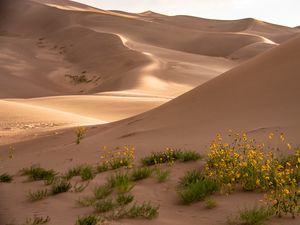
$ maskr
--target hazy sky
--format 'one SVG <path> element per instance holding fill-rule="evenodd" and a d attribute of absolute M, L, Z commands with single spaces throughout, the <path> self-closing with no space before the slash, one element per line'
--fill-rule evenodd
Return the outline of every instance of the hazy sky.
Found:
<path fill-rule="evenodd" d="M 148 10 L 170 15 L 191 15 L 199 17 L 219 19 L 237 19 L 251 17 L 269 22 L 290 26 L 294 27 L 300 25 L 300 0 L 75 0 L 75 1 L 94 6 L 103 9 L 112 9 L 130 12 L 140 12 Z"/>

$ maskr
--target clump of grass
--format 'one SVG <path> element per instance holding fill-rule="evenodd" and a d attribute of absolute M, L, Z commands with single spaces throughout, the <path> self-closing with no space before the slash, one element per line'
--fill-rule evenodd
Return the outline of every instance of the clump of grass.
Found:
<path fill-rule="evenodd" d="M 216 207 L 217 205 L 217 203 L 213 198 L 209 197 L 205 199 L 205 208 L 208 209 L 212 209 Z"/>
<path fill-rule="evenodd" d="M 97 172 L 100 173 L 108 171 L 110 169 L 108 163 L 104 163 L 106 162 L 99 164 L 96 169 L 97 169 Z"/>
<path fill-rule="evenodd" d="M 131 175 L 131 179 L 134 181 L 136 181 L 144 179 L 150 177 L 152 173 L 152 169 L 151 169 L 147 167 L 143 167 L 141 168 L 136 168 L 132 171 Z"/>
<path fill-rule="evenodd" d="M 75 185 L 73 185 L 74 192 L 81 192 L 88 186 L 89 182 L 85 183 L 80 183 L 82 184 L 78 183 L 75 183 Z"/>
<path fill-rule="evenodd" d="M 108 178 L 108 185 L 109 185 L 113 188 L 115 188 L 118 192 L 122 193 L 129 192 L 134 186 L 134 184 L 132 183 L 130 178 L 128 174 L 117 173 Z"/>
<path fill-rule="evenodd" d="M 113 189 L 111 185 L 107 184 L 100 186 L 94 188 L 94 195 L 96 199 L 103 199 L 110 195 L 113 191 Z"/>
<path fill-rule="evenodd" d="M 94 215 L 89 215 L 87 216 L 79 217 L 76 222 L 76 225 L 97 225 L 101 220 L 102 219 L 98 216 Z"/>
<path fill-rule="evenodd" d="M 86 129 L 85 127 L 78 127 L 78 129 L 77 127 L 75 131 L 76 137 L 76 143 L 77 145 L 80 144 L 81 141 L 85 135 L 87 130 Z"/>
<path fill-rule="evenodd" d="M 31 201 L 38 201 L 43 199 L 47 197 L 48 195 L 48 190 L 46 189 L 42 189 L 44 190 L 40 190 L 33 192 L 30 191 L 28 196 Z"/>
<path fill-rule="evenodd" d="M 239 218 L 241 223 L 247 225 L 263 225 L 265 222 L 267 220 L 274 214 L 273 211 L 265 207 L 259 207 L 255 206 L 255 207 L 247 209 L 242 210 L 239 214 Z"/>
<path fill-rule="evenodd" d="M 131 194 L 119 194 L 117 197 L 116 201 L 120 206 L 124 206 L 132 202 L 134 198 L 135 197 Z"/>
<path fill-rule="evenodd" d="M 64 177 L 68 180 L 69 180 L 76 176 L 80 176 L 82 180 L 88 180 L 93 179 L 95 175 L 91 166 L 87 165 L 80 165 L 73 167 L 68 170 Z"/>
<path fill-rule="evenodd" d="M 159 168 L 157 170 L 156 168 L 155 174 L 158 182 L 160 183 L 164 182 L 169 178 L 171 171 L 169 169 L 163 170 Z"/>
<path fill-rule="evenodd" d="M 188 172 L 187 175 L 180 179 L 178 189 L 178 194 L 180 198 L 184 204 L 190 204 L 190 203 L 203 200 L 219 190 L 220 188 L 218 183 L 213 179 L 197 173 L 198 172 Z"/>
<path fill-rule="evenodd" d="M 144 166 L 149 166 L 164 163 L 172 163 L 179 160 L 180 161 L 186 162 L 189 161 L 194 161 L 198 160 L 203 157 L 198 153 L 194 151 L 189 150 L 191 151 L 174 150 L 170 148 L 166 148 L 165 151 L 155 152 L 154 152 L 149 156 L 142 158 L 142 160 L 141 161 Z"/>
<path fill-rule="evenodd" d="M 85 165 L 87 166 L 82 166 L 80 173 L 80 176 L 82 180 L 89 180 L 93 179 L 95 175 L 93 171 L 93 168 L 91 166 Z"/>
<path fill-rule="evenodd" d="M 95 203 L 97 199 L 96 199 L 92 197 L 84 197 L 79 199 L 78 198 L 77 202 L 80 206 L 87 207 L 94 205 L 94 203 Z"/>
<path fill-rule="evenodd" d="M 196 161 L 202 158 L 202 156 L 198 153 L 194 151 L 190 151 L 192 150 L 188 151 L 181 151 L 179 155 L 179 160 L 184 162 L 191 161 Z"/>
<path fill-rule="evenodd" d="M 38 166 L 32 166 L 29 168 L 25 168 L 21 170 L 21 175 L 24 176 L 28 176 L 30 180 L 36 181 L 41 180 L 48 180 L 53 179 L 56 175 L 57 173 L 53 170 L 47 170 Z"/>
<path fill-rule="evenodd" d="M 64 179 L 59 179 L 57 180 L 53 183 L 51 188 L 53 196 L 54 195 L 61 193 L 66 192 L 70 190 L 72 186 L 71 183 Z"/>
<path fill-rule="evenodd" d="M 188 171 L 184 176 L 180 178 L 178 187 L 181 188 L 185 188 L 191 185 L 192 184 L 197 182 L 203 179 L 204 179 L 204 175 L 200 173 L 200 172 L 196 170 L 191 170 L 193 171 Z"/>
<path fill-rule="evenodd" d="M 13 178 L 13 176 L 12 176 L 7 173 L 4 173 L 0 175 L 0 182 L 4 183 L 8 183 L 12 182 Z"/>
<path fill-rule="evenodd" d="M 132 218 L 139 218 L 152 219 L 157 217 L 158 215 L 159 206 L 152 206 L 149 202 L 145 202 L 140 205 L 135 204 L 129 209 L 127 213 L 127 217 Z"/>
<path fill-rule="evenodd" d="M 115 204 L 113 203 L 112 199 L 106 199 L 98 201 L 94 204 L 95 211 L 99 213 L 103 213 L 108 212 L 114 209 L 115 208 Z"/>
<path fill-rule="evenodd" d="M 45 217 L 41 216 L 35 216 L 31 218 L 27 218 L 25 224 L 23 225 L 40 225 L 48 223 L 50 221 L 50 217 L 49 216 Z"/>

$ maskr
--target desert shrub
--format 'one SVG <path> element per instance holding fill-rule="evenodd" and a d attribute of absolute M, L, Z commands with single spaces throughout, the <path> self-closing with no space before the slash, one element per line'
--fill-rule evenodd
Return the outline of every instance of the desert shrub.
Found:
<path fill-rule="evenodd" d="M 155 165 L 157 164 L 166 163 L 173 164 L 176 160 L 180 159 L 181 153 L 181 151 L 179 150 L 174 150 L 170 148 L 166 148 L 164 151 L 158 152 L 154 152 L 149 156 L 147 156 L 141 159 L 141 161 L 142 165 L 147 166 Z"/>
<path fill-rule="evenodd" d="M 110 185 L 107 184 L 103 185 L 95 187 L 93 191 L 94 191 L 94 195 L 96 199 L 103 199 L 110 195 L 113 191 L 113 187 Z"/>
<path fill-rule="evenodd" d="M 87 216 L 83 216 L 78 218 L 75 225 L 97 225 L 101 220 L 102 219 L 98 216 L 94 215 L 89 215 Z"/>
<path fill-rule="evenodd" d="M 36 181 L 39 180 L 48 180 L 53 179 L 56 175 L 57 173 L 53 170 L 47 170 L 38 166 L 30 166 L 32 167 L 22 169 L 21 171 L 21 175 L 24 176 L 28 176 L 30 180 Z"/>
<path fill-rule="evenodd" d="M 134 198 L 135 197 L 131 194 L 119 194 L 117 197 L 116 202 L 117 202 L 119 206 L 124 206 L 132 202 Z"/>
<path fill-rule="evenodd" d="M 255 206 L 257 207 L 242 210 L 239 214 L 239 219 L 242 224 L 249 225 L 263 225 L 267 219 L 268 220 L 273 214 L 273 213 L 270 209 L 263 207 L 259 207 Z"/>
<path fill-rule="evenodd" d="M 134 186 L 134 185 L 131 181 L 130 177 L 127 173 L 121 174 L 123 173 L 117 173 L 108 178 L 108 185 L 112 187 L 113 188 L 115 188 L 118 192 L 122 193 L 129 192 Z"/>
<path fill-rule="evenodd" d="M 190 204 L 190 203 L 203 200 L 219 190 L 220 188 L 218 182 L 212 178 L 200 175 L 200 177 L 202 178 L 194 180 L 190 178 L 194 178 L 194 174 L 190 173 L 184 177 L 186 177 L 187 178 L 182 178 L 179 183 L 178 194 L 180 198 L 184 204 Z"/>
<path fill-rule="evenodd" d="M 82 180 L 88 180 L 93 179 L 95 175 L 91 166 L 83 164 L 84 165 L 79 165 L 69 169 L 64 176 L 67 180 L 69 180 L 74 177 L 76 176 L 80 176 Z"/>
<path fill-rule="evenodd" d="M 158 215 L 159 206 L 154 206 L 149 203 L 150 202 L 145 202 L 140 205 L 135 204 L 129 209 L 126 216 L 130 218 L 139 218 L 152 219 L 157 217 Z"/>
<path fill-rule="evenodd" d="M 83 139 L 86 134 L 87 130 L 85 127 L 79 127 L 75 129 L 76 141 L 77 146 L 79 143 L 80 145 L 81 140 Z"/>
<path fill-rule="evenodd" d="M 48 190 L 46 189 L 42 189 L 44 190 L 39 190 L 32 192 L 30 191 L 28 196 L 29 198 L 29 200 L 34 201 L 42 200 L 43 199 L 47 197 L 48 195 Z"/>
<path fill-rule="evenodd" d="M 133 171 L 131 173 L 131 179 L 134 181 L 136 181 L 144 179 L 150 177 L 152 172 L 152 169 L 151 169 L 147 167 L 143 167 L 141 168 L 137 168 L 133 169 Z"/>
<path fill-rule="evenodd" d="M 190 151 L 192 150 L 188 151 L 181 151 L 179 155 L 179 160 L 184 162 L 191 161 L 196 161 L 202 158 L 202 156 L 198 153 L 194 151 Z"/>
<path fill-rule="evenodd" d="M 205 199 L 205 208 L 210 209 L 212 209 L 216 207 L 217 205 L 217 203 L 213 198 L 209 197 Z"/>
<path fill-rule="evenodd" d="M 107 166 L 111 169 L 116 169 L 124 167 L 128 168 L 132 168 L 133 166 L 134 161 L 135 157 L 135 148 L 130 146 L 125 145 L 123 148 L 119 148 L 119 147 L 114 150 L 108 150 L 105 146 L 103 149 L 104 153 L 100 156 L 101 160 L 100 165 L 104 166 L 105 170 L 107 167 L 105 166 Z"/>
<path fill-rule="evenodd" d="M 168 169 L 166 169 L 156 168 L 155 172 L 155 176 L 158 182 L 160 183 L 164 182 L 169 178 L 171 171 Z"/>
<path fill-rule="evenodd" d="M 57 180 L 53 183 L 51 187 L 52 193 L 54 195 L 61 193 L 66 192 L 70 190 L 72 186 L 71 183 L 64 179 L 59 179 Z"/>
<path fill-rule="evenodd" d="M 31 218 L 27 218 L 25 223 L 23 224 L 26 225 L 39 225 L 46 224 L 50 221 L 50 217 L 49 216 L 45 217 L 41 216 L 35 216 Z"/>
<path fill-rule="evenodd" d="M 203 179 L 204 179 L 205 176 L 201 172 L 196 170 L 191 170 L 193 171 L 188 171 L 184 176 L 180 178 L 178 186 L 180 188 L 185 188 L 191 185 L 192 184 L 197 182 Z"/>
<path fill-rule="evenodd" d="M 4 173 L 0 175 L 0 182 L 4 183 L 8 183 L 12 182 L 13 178 L 13 176 L 12 176 L 7 173 Z"/>
<path fill-rule="evenodd" d="M 115 208 L 115 204 L 113 203 L 112 199 L 104 199 L 97 201 L 94 205 L 94 209 L 95 207 L 96 212 L 101 213 L 109 212 L 110 211 L 114 209 Z"/>

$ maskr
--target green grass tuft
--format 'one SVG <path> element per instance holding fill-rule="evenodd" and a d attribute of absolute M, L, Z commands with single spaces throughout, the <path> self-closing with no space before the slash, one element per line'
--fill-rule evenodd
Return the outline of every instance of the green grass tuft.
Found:
<path fill-rule="evenodd" d="M 38 166 L 32 166 L 29 168 L 25 168 L 21 170 L 21 175 L 24 176 L 28 176 L 30 180 L 36 181 L 41 180 L 48 180 L 53 179 L 56 175 L 57 173 L 53 170 L 47 170 Z"/>
<path fill-rule="evenodd" d="M 120 206 L 124 206 L 132 202 L 134 198 L 135 197 L 131 194 L 119 194 L 117 197 L 116 201 L 119 205 Z"/>
<path fill-rule="evenodd" d="M 27 218 L 25 223 L 22 225 L 40 225 L 48 223 L 50 221 L 50 217 L 49 216 L 45 217 L 41 216 L 35 216 L 31 218 Z"/>
<path fill-rule="evenodd" d="M 123 174 L 121 173 L 117 173 L 108 178 L 108 185 L 112 187 L 113 188 L 115 188 L 118 192 L 122 193 L 129 192 L 134 186 L 134 185 L 131 181 L 130 177 L 127 173 Z"/>
<path fill-rule="evenodd" d="M 0 182 L 4 183 L 8 183 L 12 182 L 13 178 L 13 176 L 12 176 L 7 173 L 4 173 L 0 175 Z"/>
<path fill-rule="evenodd" d="M 103 200 L 97 201 L 94 205 L 95 210 L 99 213 L 103 213 L 108 212 L 114 209 L 115 207 L 115 205 L 111 199 L 105 199 Z"/>
<path fill-rule="evenodd" d="M 30 191 L 28 196 L 29 198 L 29 200 L 34 201 L 38 201 L 43 199 L 47 197 L 48 195 L 48 190 L 46 189 L 42 190 L 40 190 L 33 192 Z"/>
<path fill-rule="evenodd" d="M 158 215 L 159 206 L 153 206 L 148 202 L 144 202 L 143 204 L 139 205 L 134 205 L 129 209 L 127 213 L 127 217 L 132 218 L 138 218 L 153 219 L 157 217 Z"/>
<path fill-rule="evenodd" d="M 113 191 L 113 189 L 111 185 L 106 184 L 104 185 L 95 187 L 94 190 L 94 195 L 96 199 L 103 199 L 110 195 Z"/>
<path fill-rule="evenodd" d="M 209 197 L 205 199 L 205 208 L 208 209 L 212 209 L 216 207 L 217 205 L 217 203 L 213 198 Z"/>
<path fill-rule="evenodd" d="M 200 172 L 196 170 L 191 170 L 193 171 L 188 171 L 184 176 L 180 178 L 178 187 L 181 188 L 185 188 L 191 185 L 192 184 L 204 179 L 204 175 L 200 173 Z"/>
<path fill-rule="evenodd" d="M 249 225 L 261 225 L 265 224 L 265 220 L 266 222 L 274 213 L 269 209 L 265 207 L 259 207 L 255 206 L 255 207 L 249 209 L 245 209 L 239 212 L 240 216 L 239 214 L 240 221 L 242 224 Z"/>
<path fill-rule="evenodd" d="M 87 216 L 79 217 L 76 222 L 76 225 L 97 225 L 101 220 L 99 216 L 93 215 L 89 215 Z"/>
<path fill-rule="evenodd" d="M 52 189 L 52 194 L 55 195 L 61 193 L 66 192 L 70 190 L 72 186 L 67 180 L 63 179 L 59 179 L 57 180 L 53 183 L 51 189 L 52 187 L 51 191 Z"/>
<path fill-rule="evenodd" d="M 107 163 L 102 163 L 98 165 L 97 168 L 96 167 L 98 173 L 100 173 L 108 171 L 110 168 L 109 169 L 109 164 Z"/>
<path fill-rule="evenodd" d="M 159 168 L 157 170 L 156 168 L 155 175 L 156 177 L 158 182 L 160 183 L 164 182 L 169 178 L 171 171 L 169 169 L 163 170 Z"/>
<path fill-rule="evenodd" d="M 143 167 L 141 168 L 137 168 L 133 169 L 133 171 L 131 173 L 131 180 L 136 181 L 144 179 L 150 177 L 152 173 L 152 169 L 151 169 L 147 167 Z"/>
<path fill-rule="evenodd" d="M 94 178 L 95 176 L 94 172 L 92 167 L 88 165 L 79 165 L 69 169 L 64 176 L 67 180 L 69 180 L 76 176 L 80 176 L 82 180 L 90 180 Z"/>

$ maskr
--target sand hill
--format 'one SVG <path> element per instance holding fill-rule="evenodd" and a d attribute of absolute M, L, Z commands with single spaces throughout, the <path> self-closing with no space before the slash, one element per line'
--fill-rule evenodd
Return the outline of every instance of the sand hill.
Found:
<path fill-rule="evenodd" d="M 137 146 L 137 158 L 167 147 L 193 149 L 203 154 L 208 150 L 208 145 L 217 132 L 227 133 L 229 129 L 243 131 L 262 139 L 270 132 L 277 134 L 284 132 L 292 144 L 299 145 L 300 122 L 298 117 L 300 113 L 299 98 L 300 44 L 299 29 L 276 25 L 250 18 L 231 21 L 211 20 L 182 15 L 168 16 L 149 11 L 138 13 L 102 10 L 66 0 L 3 0 L 0 4 L 0 49 L 0 144 L 1 168 L 10 173 L 16 173 L 20 169 L 37 163 L 47 168 L 54 168 L 61 173 L 72 166 L 84 163 L 97 163 L 103 146 L 114 147 L 127 144 Z M 151 200 L 161 205 L 161 215 L 153 224 L 219 224 L 225 221 L 227 216 L 246 204 L 252 204 L 262 197 L 260 193 L 240 193 L 230 196 L 217 196 L 220 206 L 213 211 L 199 211 L 199 204 L 184 208 L 177 203 L 176 191 L 173 187 L 186 170 L 200 167 L 197 163 L 176 165 L 172 169 L 172 175 L 167 183 L 158 185 L 152 180 L 142 182 L 133 189 L 138 201 Z M 6 205 L 0 208 L 0 222 L 10 223 L 12 218 L 20 223 L 33 213 L 50 215 L 52 224 L 74 224 L 77 216 L 91 212 L 85 208 L 73 207 L 78 195 L 70 193 L 34 203 L 28 202 L 25 192 L 43 187 L 42 183 L 24 182 L 23 177 L 17 177 L 13 183 L 1 186 L 0 202 Z M 88 132 L 80 144 L 76 146 L 74 131 L 76 126 L 88 126 Z M 90 194 L 94 186 L 104 181 L 106 175 L 96 177 L 82 195 Z M 150 224 L 142 220 L 125 220 L 120 224 Z M 282 220 L 283 224 L 298 224 L 299 220 Z M 6 158 L 14 148 L 14 159 Z M 287 148 L 282 148 L 284 154 Z"/>

